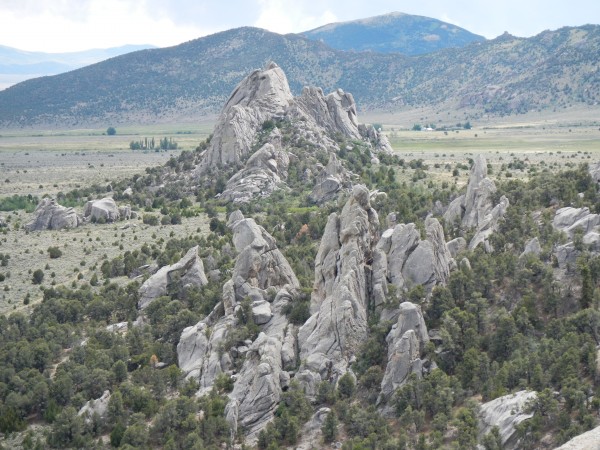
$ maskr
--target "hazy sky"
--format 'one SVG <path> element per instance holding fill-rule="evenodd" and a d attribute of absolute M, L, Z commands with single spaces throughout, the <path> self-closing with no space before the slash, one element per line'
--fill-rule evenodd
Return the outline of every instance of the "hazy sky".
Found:
<path fill-rule="evenodd" d="M 432 17 L 452 23 L 489 38 L 495 37 L 506 31 L 518 36 L 532 36 L 546 29 L 600 22 L 600 0 L 409 0 L 140 0 L 0 0 L 0 44 L 31 51 L 60 52 L 112 47 L 128 44 L 151 44 L 161 47 L 174 45 L 212 33 L 240 26 L 257 26 L 281 33 L 300 32 L 333 22 L 357 19 L 396 11 Z"/>

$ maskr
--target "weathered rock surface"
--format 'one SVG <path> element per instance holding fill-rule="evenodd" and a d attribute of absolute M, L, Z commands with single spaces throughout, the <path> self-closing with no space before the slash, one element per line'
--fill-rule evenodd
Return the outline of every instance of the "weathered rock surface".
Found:
<path fill-rule="evenodd" d="M 483 155 L 477 155 L 471 169 L 466 193 L 458 197 L 451 202 L 444 214 L 444 218 L 447 224 L 453 224 L 458 221 L 463 228 L 476 229 L 475 235 L 469 243 L 468 248 L 472 250 L 482 243 L 486 243 L 488 238 L 497 228 L 509 205 L 508 199 L 503 195 L 497 205 L 492 205 L 492 198 L 496 190 L 495 183 L 487 177 L 487 163 Z M 492 250 L 488 243 L 485 250 Z"/>
<path fill-rule="evenodd" d="M 589 168 L 589 172 L 591 177 L 596 183 L 600 183 L 600 162 L 597 162 L 593 164 L 590 164 Z"/>
<path fill-rule="evenodd" d="M 348 171 L 344 169 L 340 162 L 336 157 L 335 153 L 331 153 L 329 161 L 327 165 L 318 176 L 316 183 L 310 195 L 310 200 L 316 203 L 322 203 L 335 198 L 338 193 L 350 179 L 350 175 Z"/>
<path fill-rule="evenodd" d="M 556 450 L 598 450 L 600 447 L 600 426 L 595 428 L 575 437 L 559 447 L 556 448 Z"/>
<path fill-rule="evenodd" d="M 511 450 L 519 448 L 518 443 L 518 438 L 515 426 L 522 422 L 533 417 L 533 413 L 529 413 L 524 411 L 527 402 L 536 398 L 537 393 L 533 391 L 520 391 L 512 394 L 497 398 L 480 406 L 479 417 L 479 434 L 480 440 L 485 434 L 489 433 L 494 426 L 498 426 L 504 449 Z"/>
<path fill-rule="evenodd" d="M 54 199 L 44 198 L 38 205 L 34 211 L 32 220 L 24 226 L 27 231 L 37 231 L 49 229 L 52 230 L 74 228 L 83 223 L 82 218 L 77 214 L 73 208 L 67 208 L 58 204 Z"/>
<path fill-rule="evenodd" d="M 314 413 L 310 420 L 303 426 L 299 437 L 299 441 L 294 448 L 297 450 L 313 450 L 322 446 L 322 434 L 321 429 L 327 417 L 331 412 L 331 409 L 326 407 L 322 407 Z"/>
<path fill-rule="evenodd" d="M 282 150 L 281 139 L 281 134 L 276 127 L 269 137 L 267 142 L 247 160 L 244 168 L 235 174 L 227 183 L 225 190 L 219 198 L 237 203 L 242 203 L 250 201 L 254 197 L 267 197 L 287 178 L 290 159 L 288 152 Z"/>
<path fill-rule="evenodd" d="M 429 217 L 425 222 L 427 239 L 421 241 L 419 232 L 414 223 L 406 224 L 399 224 L 383 233 L 376 249 L 386 255 L 385 257 L 377 255 L 381 260 L 381 264 L 373 264 L 374 279 L 384 281 L 379 274 L 380 270 L 385 273 L 385 282 L 389 281 L 397 287 L 403 289 L 408 289 L 416 285 L 423 285 L 428 291 L 438 284 L 445 284 L 449 276 L 450 268 L 455 265 L 444 238 L 443 230 L 437 219 Z"/>
<path fill-rule="evenodd" d="M 196 176 L 224 166 L 233 166 L 240 169 L 229 181 L 220 198 L 228 201 L 245 202 L 256 196 L 269 196 L 275 189 L 284 185 L 288 175 L 288 167 L 292 160 L 309 161 L 312 166 L 305 174 L 320 172 L 311 198 L 318 204 L 335 196 L 350 176 L 335 159 L 322 171 L 315 156 L 319 152 L 335 153 L 341 151 L 335 138 L 340 135 L 351 140 L 362 141 L 374 159 L 374 152 L 392 152 L 391 147 L 386 137 L 369 125 L 358 125 L 354 96 L 339 89 L 327 95 L 318 87 L 305 87 L 300 96 L 292 97 L 285 75 L 276 64 L 270 63 L 265 70 L 255 71 L 239 84 L 223 109 L 216 126 L 209 146 L 195 172 Z M 265 139 L 263 125 L 269 120 L 275 127 L 273 135 Z M 303 152 L 302 158 L 295 157 L 286 146 L 291 146 Z M 282 145 L 280 132 L 277 127 L 286 127 L 286 144 Z M 260 142 L 261 148 L 251 156 L 252 150 Z"/>
<path fill-rule="evenodd" d="M 463 237 L 459 237 L 449 241 L 446 244 L 451 256 L 454 258 L 461 252 L 465 250 L 467 248 L 467 244 L 466 241 Z"/>
<path fill-rule="evenodd" d="M 600 215 L 591 213 L 587 207 L 581 208 L 565 207 L 557 210 L 552 223 L 555 229 L 564 232 L 569 240 L 566 244 L 560 245 L 556 247 L 555 252 L 559 268 L 564 269 L 569 266 L 573 266 L 581 252 L 575 244 L 574 239 L 577 233 L 581 233 L 584 247 L 594 253 L 600 252 Z"/>
<path fill-rule="evenodd" d="M 119 220 L 120 216 L 119 209 L 114 200 L 109 197 L 101 199 L 88 201 L 84 208 L 84 218 L 88 220 L 103 220 L 107 222 L 113 222 Z"/>
<path fill-rule="evenodd" d="M 248 442 L 254 442 L 258 433 L 272 418 L 279 401 L 283 387 L 290 383 L 287 371 L 295 366 L 297 357 L 296 344 L 296 327 L 289 323 L 283 311 L 294 298 L 293 292 L 299 287 L 299 283 L 289 264 L 277 247 L 274 239 L 252 219 L 247 219 L 237 210 L 229 216 L 228 226 L 233 230 L 233 242 L 238 253 L 231 279 L 224 284 L 222 302 L 216 306 L 212 313 L 196 325 L 184 329 L 177 348 L 179 365 L 188 377 L 196 378 L 200 385 L 200 395 L 209 391 L 219 373 L 231 376 L 236 365 L 242 367 L 236 375 L 233 391 L 229 395 L 230 400 L 226 407 L 226 416 L 235 434 L 239 428 L 244 430 Z M 253 320 L 261 329 L 255 341 L 236 342 L 235 331 L 243 326 L 239 318 L 240 303 L 247 297 L 251 300 L 251 311 Z M 271 291 L 276 292 L 275 298 L 269 303 Z"/>
<path fill-rule="evenodd" d="M 584 235 L 592 231 L 596 231 L 598 226 L 600 225 L 600 215 L 591 213 L 587 207 L 582 208 L 564 207 L 556 211 L 555 216 L 552 223 L 555 229 L 565 232 L 571 240 L 577 230 Z"/>
<path fill-rule="evenodd" d="M 414 373 L 419 377 L 423 376 L 424 362 L 421 358 L 425 347 L 429 341 L 429 337 L 423 316 L 419 306 L 409 302 L 403 302 L 400 306 L 397 322 L 393 325 L 386 339 L 388 346 L 388 360 L 385 373 L 381 385 L 381 390 L 378 403 L 385 402 L 390 398 L 395 391 L 405 383 L 410 374 Z"/>
<path fill-rule="evenodd" d="M 110 400 L 111 396 L 111 391 L 105 390 L 103 394 L 100 398 L 93 400 L 89 400 L 78 412 L 78 416 L 83 416 L 87 424 L 93 421 L 95 416 L 101 420 L 106 418 L 108 409 L 108 404 Z"/>
<path fill-rule="evenodd" d="M 302 364 L 297 376 L 308 395 L 314 395 L 316 384 L 322 380 L 336 379 L 347 371 L 349 363 L 356 354 L 367 335 L 367 313 L 368 293 L 371 289 L 368 273 L 370 263 L 373 257 L 372 250 L 378 240 L 378 217 L 376 211 L 370 206 L 368 190 L 363 186 L 354 186 L 352 194 L 340 214 L 334 213 L 329 216 L 315 262 L 315 282 L 311 302 L 311 316 L 299 331 L 298 337 Z"/>
<path fill-rule="evenodd" d="M 239 166 L 250 152 L 256 136 L 264 122 L 274 116 L 282 115 L 293 99 L 285 74 L 275 63 L 271 63 L 263 70 L 255 70 L 236 87 L 223 109 L 216 124 L 210 145 L 196 170 L 198 174 L 206 173 L 209 169 L 230 165 Z"/>
<path fill-rule="evenodd" d="M 542 250 L 537 237 L 534 237 L 526 243 L 524 251 L 521 253 L 520 258 L 522 258 L 530 254 L 534 255 L 538 255 L 542 252 L 540 251 Z"/>
<path fill-rule="evenodd" d="M 180 283 L 181 287 L 186 288 L 186 286 L 202 286 L 208 283 L 204 270 L 202 261 L 198 254 L 198 245 L 191 248 L 181 260 L 174 264 L 162 267 L 153 275 L 145 281 L 139 289 L 138 309 L 143 310 L 155 299 L 168 293 L 169 287 L 174 283 Z"/>

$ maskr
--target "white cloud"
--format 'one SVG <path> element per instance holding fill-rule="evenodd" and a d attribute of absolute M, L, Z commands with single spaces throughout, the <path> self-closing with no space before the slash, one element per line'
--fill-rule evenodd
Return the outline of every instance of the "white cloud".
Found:
<path fill-rule="evenodd" d="M 65 14 L 64 8 L 41 8 L 37 11 L 18 9 L 14 10 L 0 9 L 0 21 L 3 25 L 3 38 L 1 44 L 25 50 L 55 52 L 75 51 L 93 48 L 103 48 L 131 44 L 174 45 L 200 36 L 207 33 L 197 27 L 176 25 L 170 18 L 149 12 L 145 2 L 129 2 L 121 0 L 90 0 L 80 9 L 69 15 Z"/>
<path fill-rule="evenodd" d="M 259 0 L 260 15 L 253 25 L 271 31 L 284 34 L 287 33 L 306 31 L 324 24 L 334 22 L 338 20 L 336 16 L 331 10 L 327 9 L 320 11 L 320 8 L 313 8 L 311 3 L 285 0 Z"/>

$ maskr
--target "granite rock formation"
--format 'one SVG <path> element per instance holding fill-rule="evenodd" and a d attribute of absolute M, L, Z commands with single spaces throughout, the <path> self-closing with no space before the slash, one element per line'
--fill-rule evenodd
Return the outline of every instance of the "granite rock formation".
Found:
<path fill-rule="evenodd" d="M 453 224 L 457 222 L 465 229 L 475 229 L 475 234 L 467 246 L 471 250 L 483 243 L 488 251 L 492 249 L 487 241 L 489 237 L 496 230 L 509 205 L 509 201 L 505 196 L 501 197 L 498 204 L 492 205 L 493 195 L 496 191 L 495 183 L 487 177 L 487 163 L 483 155 L 477 155 L 471 169 L 466 193 L 458 197 L 451 202 L 444 214 L 444 218 L 447 224 Z"/>
<path fill-rule="evenodd" d="M 94 221 L 103 220 L 107 222 L 114 222 L 120 219 L 120 214 L 119 209 L 114 200 L 109 197 L 101 199 L 88 201 L 85 206 L 83 215 L 85 219 Z"/>
<path fill-rule="evenodd" d="M 367 335 L 367 321 L 368 293 L 370 289 L 370 267 L 373 257 L 372 251 L 378 239 L 378 215 L 369 203 L 369 191 L 363 186 L 358 185 L 353 188 L 352 195 L 343 208 L 340 214 L 332 213 L 328 219 L 315 262 L 315 282 L 310 306 L 311 316 L 300 329 L 298 334 L 300 353 L 302 364 L 297 376 L 309 396 L 314 395 L 317 384 L 323 380 L 335 380 L 345 373 Z"/>
<path fill-rule="evenodd" d="M 197 379 L 200 385 L 199 395 L 209 392 L 220 373 L 234 378 L 235 382 L 226 407 L 226 416 L 234 433 L 243 428 L 248 442 L 254 442 L 258 433 L 272 420 L 284 387 L 288 387 L 289 377 L 287 371 L 295 367 L 297 358 L 296 343 L 296 326 L 289 323 L 284 313 L 286 306 L 293 301 L 299 283 L 288 262 L 277 247 L 274 239 L 252 219 L 246 218 L 237 210 L 229 216 L 228 226 L 233 230 L 233 242 L 238 252 L 231 279 L 224 284 L 222 300 L 208 317 L 197 324 L 183 330 L 177 349 L 179 365 L 187 376 Z M 235 333 L 244 326 L 242 319 L 245 305 L 249 305 L 252 321 L 260 330 L 254 340 L 239 336 Z"/>
<path fill-rule="evenodd" d="M 388 346 L 388 360 L 384 376 L 381 385 L 381 390 L 378 402 L 385 402 L 390 399 L 394 392 L 405 383 L 410 375 L 414 372 L 420 379 L 424 372 L 424 361 L 421 359 L 426 345 L 429 341 L 428 333 L 420 307 L 410 302 L 403 302 L 400 306 L 397 322 L 393 325 L 386 339 Z"/>
<path fill-rule="evenodd" d="M 190 249 L 183 258 L 173 265 L 164 266 L 149 278 L 140 286 L 139 291 L 138 309 L 143 310 L 155 299 L 168 293 L 170 287 L 176 282 L 184 289 L 188 286 L 202 286 L 208 283 L 204 270 L 203 264 L 198 252 L 198 245 Z"/>
<path fill-rule="evenodd" d="M 270 63 L 265 69 L 255 71 L 239 84 L 223 109 L 208 147 L 195 171 L 196 178 L 223 167 L 234 167 L 237 171 L 229 180 L 220 198 L 234 202 L 249 202 L 252 198 L 269 196 L 276 188 L 284 186 L 288 176 L 288 166 L 296 161 L 301 161 L 303 167 L 308 164 L 317 178 L 311 199 L 318 204 L 331 199 L 344 187 L 349 191 L 348 179 L 350 175 L 333 156 L 341 150 L 337 141 L 339 136 L 365 146 L 373 159 L 378 152 L 392 152 L 387 137 L 369 125 L 358 125 L 354 96 L 339 89 L 327 95 L 318 87 L 305 87 L 300 96 L 292 97 L 284 72 L 274 63 Z M 330 163 L 324 168 L 318 162 L 317 153 L 330 155 Z M 285 144 L 282 139 L 280 127 L 286 128 Z M 291 149 L 303 153 L 296 156 Z M 270 127 L 274 127 L 273 131 L 267 136 Z"/>
<path fill-rule="evenodd" d="M 440 284 L 444 285 L 449 277 L 450 269 L 455 263 L 445 241 L 443 230 L 437 219 L 430 217 L 425 220 L 426 234 L 426 239 L 421 241 L 419 232 L 414 223 L 396 225 L 393 229 L 386 230 L 382 235 L 377 247 L 374 268 L 374 277 L 377 281 L 376 286 L 375 303 L 377 307 L 384 302 L 382 294 L 385 290 L 385 285 L 388 281 L 401 289 L 409 289 L 417 285 L 423 285 L 428 292 L 436 285 Z M 377 275 L 381 273 L 385 276 Z"/>
<path fill-rule="evenodd" d="M 55 199 L 44 198 L 37 206 L 33 213 L 33 219 L 24 227 L 28 231 L 53 230 L 75 228 L 83 223 L 83 219 L 77 214 L 73 208 L 67 208 L 58 204 Z"/>
<path fill-rule="evenodd" d="M 516 425 L 533 417 L 533 413 L 526 412 L 526 404 L 537 397 L 537 393 L 533 391 L 520 391 L 515 393 L 497 398 L 481 405 L 479 412 L 479 434 L 480 438 L 491 431 L 494 426 L 498 426 L 502 443 L 504 449 L 513 450 L 519 448 L 518 441 L 518 436 L 516 430 Z"/>

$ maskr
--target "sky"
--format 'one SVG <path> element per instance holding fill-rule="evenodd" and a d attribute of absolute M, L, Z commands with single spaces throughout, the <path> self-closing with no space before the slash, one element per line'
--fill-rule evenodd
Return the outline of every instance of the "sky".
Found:
<path fill-rule="evenodd" d="M 129 44 L 149 44 L 164 48 L 220 31 L 243 26 L 256 26 L 280 33 L 294 33 L 309 30 L 329 23 L 369 17 L 396 11 L 435 18 L 451 23 L 488 38 L 494 38 L 506 31 L 516 36 L 530 37 L 544 30 L 600 22 L 600 0 L 409 0 L 132 0 L 0 0 L 0 44 L 24 50 L 55 53 L 114 47 Z"/>

